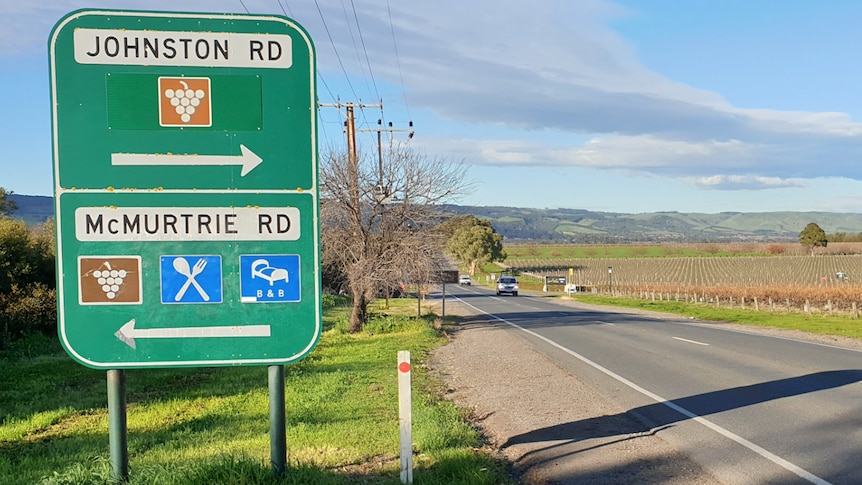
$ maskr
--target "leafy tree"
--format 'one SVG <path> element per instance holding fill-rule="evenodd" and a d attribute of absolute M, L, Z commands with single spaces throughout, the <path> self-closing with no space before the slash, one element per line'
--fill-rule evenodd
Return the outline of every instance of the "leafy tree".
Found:
<path fill-rule="evenodd" d="M 352 333 L 361 331 L 368 317 L 367 306 L 372 299 L 381 294 L 387 295 L 402 283 L 419 284 L 428 282 L 430 274 L 441 266 L 443 242 L 432 230 L 440 206 L 466 189 L 464 181 L 465 165 L 444 159 L 427 157 L 402 145 L 396 145 L 381 162 L 368 160 L 363 163 L 359 158 L 333 152 L 321 159 L 320 176 L 321 198 L 321 250 L 324 267 L 341 278 L 354 300 L 348 329 Z M 332 265 L 342 268 L 343 272 L 334 271 Z"/>
<path fill-rule="evenodd" d="M 13 194 L 13 191 L 8 191 L 4 188 L 0 186 L 0 214 L 6 215 L 10 215 L 17 209 L 17 205 L 9 196 Z"/>
<path fill-rule="evenodd" d="M 827 247 L 828 242 L 824 230 L 815 223 L 812 222 L 807 225 L 799 235 L 799 241 L 813 256 L 815 247 Z"/>
<path fill-rule="evenodd" d="M 460 260 L 467 265 L 470 276 L 475 275 L 477 267 L 484 263 L 505 260 L 506 254 L 502 245 L 502 236 L 495 231 L 488 220 L 481 220 L 473 216 L 468 216 L 457 223 L 461 226 L 455 230 L 447 243 L 447 251 L 454 257 Z"/>
<path fill-rule="evenodd" d="M 452 238 L 456 231 L 463 228 L 471 227 L 480 223 L 480 219 L 474 215 L 456 215 L 448 218 L 436 226 L 436 231 L 447 241 Z"/>

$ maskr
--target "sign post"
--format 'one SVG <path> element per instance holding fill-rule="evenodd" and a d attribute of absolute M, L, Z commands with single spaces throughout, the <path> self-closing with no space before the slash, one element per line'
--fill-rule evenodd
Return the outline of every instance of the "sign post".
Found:
<path fill-rule="evenodd" d="M 301 359 L 315 346 L 321 331 L 316 114 L 315 53 L 309 34 L 292 20 L 278 16 L 82 10 L 70 13 L 56 24 L 49 38 L 58 284 L 58 334 L 67 354 L 83 365 L 100 369 L 257 365 L 280 366 Z"/>

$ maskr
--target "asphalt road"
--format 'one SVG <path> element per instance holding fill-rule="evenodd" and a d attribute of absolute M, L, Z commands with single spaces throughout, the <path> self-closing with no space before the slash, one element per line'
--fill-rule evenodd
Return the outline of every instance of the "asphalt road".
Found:
<path fill-rule="evenodd" d="M 679 318 L 664 318 L 646 314 L 577 309 L 548 298 L 497 296 L 490 290 L 479 286 L 447 287 L 447 294 L 482 313 L 478 318 L 502 323 L 558 365 L 581 378 L 640 420 L 639 429 L 618 430 L 619 434 L 655 432 L 723 482 L 745 484 L 862 484 L 862 351 L 755 333 Z M 564 436 L 575 436 L 588 423 L 576 422 L 533 431 L 511 438 L 511 443 L 549 441 Z"/>

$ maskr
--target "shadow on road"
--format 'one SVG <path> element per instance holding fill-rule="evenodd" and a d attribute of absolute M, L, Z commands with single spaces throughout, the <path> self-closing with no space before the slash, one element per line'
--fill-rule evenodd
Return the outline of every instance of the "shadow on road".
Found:
<path fill-rule="evenodd" d="M 543 428 L 511 437 L 502 447 L 508 447 L 521 444 L 550 442 L 548 446 L 527 452 L 521 459 L 533 465 L 550 461 L 589 449 L 579 448 L 574 452 L 569 449 L 571 444 L 592 439 L 618 437 L 618 439 L 610 442 L 605 442 L 600 446 L 656 433 L 676 423 L 693 417 L 677 410 L 681 408 L 694 415 L 703 417 L 722 412 L 775 400 L 841 387 L 862 381 L 862 369 L 827 371 L 706 393 L 669 401 L 642 406 L 620 414 L 597 417 Z M 858 449 L 845 451 L 857 455 L 861 453 Z M 651 426 L 644 421 L 652 422 Z"/>

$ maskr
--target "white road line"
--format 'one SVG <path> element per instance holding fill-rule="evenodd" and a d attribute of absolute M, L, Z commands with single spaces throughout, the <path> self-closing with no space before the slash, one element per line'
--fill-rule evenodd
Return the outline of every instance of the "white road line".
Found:
<path fill-rule="evenodd" d="M 775 335 L 764 334 L 735 328 L 729 328 L 715 325 L 715 324 L 667 320 L 665 323 L 703 328 L 707 327 L 714 330 L 737 333 L 759 337 L 778 339 L 783 340 L 841 350 L 862 353 L 862 349 L 853 348 L 807 340 L 790 337 Z"/>
<path fill-rule="evenodd" d="M 678 337 L 672 337 L 673 339 L 681 341 L 698 345 L 706 346 L 710 346 L 710 344 L 696 341 Z"/>
<path fill-rule="evenodd" d="M 678 412 L 723 436 L 734 441 L 770 461 L 816 485 L 832 485 L 831 483 L 774 454 L 754 443 L 648 390 L 623 377 L 550 339 L 497 316 L 484 311 L 462 300 L 464 304 L 494 319 L 518 329 L 539 339 L 561 350 L 636 391 Z"/>
<path fill-rule="evenodd" d="M 613 326 L 617 325 L 614 323 L 602 321 L 597 321 L 595 322 L 604 325 Z"/>

